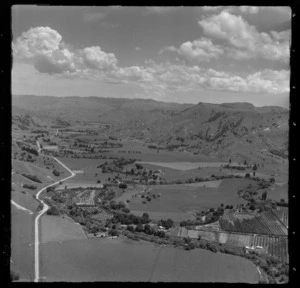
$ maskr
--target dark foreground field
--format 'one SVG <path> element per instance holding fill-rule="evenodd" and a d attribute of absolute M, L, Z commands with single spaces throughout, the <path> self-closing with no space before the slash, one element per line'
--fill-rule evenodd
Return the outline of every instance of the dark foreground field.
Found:
<path fill-rule="evenodd" d="M 133 240 L 117 239 L 95 239 L 73 240 L 60 243 L 54 242 L 41 245 L 41 275 L 47 281 L 66 281 L 70 282 L 93 281 L 144 281 L 159 282 L 163 281 L 170 282 L 234 282 L 257 283 L 259 279 L 259 275 L 255 266 L 252 262 L 242 258 L 234 256 L 222 254 L 217 254 L 204 250 L 196 249 L 192 251 L 187 251 L 169 247 L 156 246 L 152 243 L 131 241 Z"/>

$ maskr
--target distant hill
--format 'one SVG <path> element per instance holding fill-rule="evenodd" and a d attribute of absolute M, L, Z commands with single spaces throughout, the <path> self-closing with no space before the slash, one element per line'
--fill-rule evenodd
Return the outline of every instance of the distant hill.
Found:
<path fill-rule="evenodd" d="M 131 137 L 143 139 L 148 139 L 157 145 L 167 147 L 185 147 L 194 152 L 199 152 L 221 158 L 232 157 L 238 159 L 244 159 L 248 157 L 260 158 L 264 157 L 261 151 L 267 151 L 283 158 L 287 157 L 288 149 L 289 110 L 281 107 L 274 106 L 256 107 L 252 104 L 239 102 L 235 103 L 211 104 L 210 103 L 184 104 L 162 102 L 149 99 L 124 99 L 93 97 L 77 97 L 23 96 L 13 96 L 12 100 L 13 110 L 13 119 L 16 123 L 21 120 L 15 117 L 22 115 L 31 120 L 31 125 L 41 125 L 41 123 L 56 123 L 60 121 L 73 124 L 93 122 L 113 124 L 110 134 L 117 137 Z"/>

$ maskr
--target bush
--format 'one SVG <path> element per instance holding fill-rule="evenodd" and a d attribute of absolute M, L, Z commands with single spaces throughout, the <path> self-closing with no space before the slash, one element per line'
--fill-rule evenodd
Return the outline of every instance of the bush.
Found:
<path fill-rule="evenodd" d="M 133 232 L 134 232 L 134 227 L 130 225 L 128 225 L 127 228 L 128 231 Z"/>
<path fill-rule="evenodd" d="M 136 226 L 135 231 L 138 232 L 143 232 L 144 228 L 142 224 L 140 223 Z"/>
<path fill-rule="evenodd" d="M 41 183 L 43 182 L 34 175 L 31 175 L 23 173 L 21 175 L 31 180 L 32 181 L 39 183 Z"/>
<path fill-rule="evenodd" d="M 47 214 L 50 215 L 59 215 L 59 212 L 57 208 L 53 206 L 52 206 L 47 210 Z"/>
<path fill-rule="evenodd" d="M 58 177 L 59 175 L 60 177 L 60 172 L 58 170 L 54 169 L 52 172 L 54 175 Z"/>
<path fill-rule="evenodd" d="M 34 185 L 25 184 L 24 183 L 23 188 L 25 188 L 33 190 L 37 189 L 38 188 Z"/>
<path fill-rule="evenodd" d="M 189 248 L 189 250 L 195 249 L 196 247 L 197 246 L 193 243 L 189 243 L 187 247 Z"/>
<path fill-rule="evenodd" d="M 128 186 L 124 183 L 120 183 L 119 186 L 119 188 L 124 189 L 128 188 L 126 187 Z"/>
<path fill-rule="evenodd" d="M 126 213 L 130 213 L 130 209 L 128 208 L 124 208 L 123 207 L 122 212 Z"/>
<path fill-rule="evenodd" d="M 114 229 L 112 229 L 108 231 L 108 235 L 115 236 L 119 236 L 119 234 L 118 230 Z"/>

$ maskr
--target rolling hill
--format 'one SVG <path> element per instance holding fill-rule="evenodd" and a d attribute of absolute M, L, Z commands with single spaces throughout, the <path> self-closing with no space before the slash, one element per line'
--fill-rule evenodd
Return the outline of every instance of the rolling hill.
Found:
<path fill-rule="evenodd" d="M 202 153 L 223 159 L 231 157 L 237 160 L 248 158 L 261 160 L 265 157 L 274 157 L 278 159 L 286 159 L 288 154 L 289 110 L 275 106 L 256 107 L 249 103 L 234 103 L 212 104 L 208 103 L 188 104 L 167 103 L 153 100 L 137 99 L 125 99 L 93 97 L 62 97 L 21 95 L 12 97 L 13 127 L 17 129 L 38 127 L 64 123 L 66 127 L 70 125 L 94 123 L 108 123 L 112 125 L 108 133 L 119 138 L 131 137 L 145 140 L 146 139 L 154 145 L 169 148 L 179 147 L 195 153 Z"/>

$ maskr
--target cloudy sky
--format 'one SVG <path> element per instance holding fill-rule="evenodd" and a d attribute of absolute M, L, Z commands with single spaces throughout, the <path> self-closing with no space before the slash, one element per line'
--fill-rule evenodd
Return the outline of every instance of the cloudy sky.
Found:
<path fill-rule="evenodd" d="M 13 58 L 12 81 L 12 94 L 23 94 L 65 96 L 90 96 L 140 98 L 151 98 L 156 100 L 187 103 L 209 102 L 213 103 L 236 102 L 250 102 L 257 106 L 268 105 L 276 105 L 288 107 L 290 70 L 289 65 L 291 33 L 291 11 L 289 7 L 261 7 L 247 6 L 233 7 L 227 6 L 199 7 L 61 7 L 16 6 L 12 7 Z"/>

